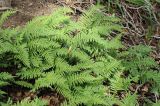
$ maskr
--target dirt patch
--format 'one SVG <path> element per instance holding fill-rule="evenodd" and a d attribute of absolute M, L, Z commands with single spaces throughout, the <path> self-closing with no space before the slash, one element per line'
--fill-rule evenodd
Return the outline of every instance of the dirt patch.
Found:
<path fill-rule="evenodd" d="M 13 103 L 17 103 L 15 102 L 20 101 L 24 99 L 31 100 L 36 99 L 34 98 L 38 97 L 43 100 L 47 100 L 48 102 L 48 106 L 60 106 L 60 104 L 64 101 L 64 97 L 55 91 L 52 91 L 48 89 L 47 90 L 43 90 L 40 92 L 32 92 L 28 89 L 15 85 L 11 85 L 13 86 L 8 86 L 3 88 L 3 91 L 7 92 L 7 95 L 3 98 L 2 98 L 3 100 L 1 101 L 6 100 L 7 100 L 9 96 L 13 102 Z"/>
<path fill-rule="evenodd" d="M 43 2 L 46 0 L 14 0 L 12 3 L 12 7 L 16 9 L 23 14 L 33 16 L 47 15 L 53 12 L 58 6 L 52 3 L 47 2 Z"/>
<path fill-rule="evenodd" d="M 87 8 L 91 5 L 95 3 L 97 3 L 93 0 L 81 0 L 83 1 L 75 0 L 43 0 L 12 0 L 11 5 L 12 8 L 17 11 L 16 14 L 15 14 L 8 19 L 4 24 L 4 28 L 10 27 L 13 28 L 17 26 L 21 26 L 25 25 L 25 23 L 29 21 L 35 17 L 37 16 L 48 15 L 54 12 L 55 10 L 56 9 L 61 6 L 66 6 L 72 8 L 75 13 L 74 15 L 73 13 L 73 19 L 77 20 L 78 16 Z"/>
<path fill-rule="evenodd" d="M 12 0 L 11 5 L 12 9 L 16 10 L 18 12 L 12 16 L 4 23 L 3 27 L 6 28 L 11 27 L 9 28 L 14 28 L 18 26 L 22 26 L 26 24 L 26 22 L 30 21 L 32 19 L 37 16 L 48 15 L 54 12 L 54 10 L 61 6 L 66 6 L 72 8 L 75 13 L 72 18 L 75 20 L 77 20 L 77 19 L 82 12 L 91 5 L 97 2 L 93 0 L 75 0 L 70 1 L 72 0 Z"/>
<path fill-rule="evenodd" d="M 17 26 L 21 26 L 25 25 L 25 23 L 29 21 L 33 18 L 37 16 L 46 15 L 48 15 L 52 13 L 58 6 L 53 3 L 49 2 L 43 2 L 46 0 L 13 0 L 11 4 L 13 9 L 17 11 L 16 14 L 15 14 L 8 19 L 4 24 L 5 29 L 6 27 L 10 27 L 12 28 Z"/>

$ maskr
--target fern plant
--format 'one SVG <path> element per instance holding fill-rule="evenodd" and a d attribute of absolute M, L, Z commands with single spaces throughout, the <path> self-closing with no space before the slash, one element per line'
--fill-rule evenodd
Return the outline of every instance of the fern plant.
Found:
<path fill-rule="evenodd" d="M 21 86 L 29 88 L 33 91 L 37 92 L 45 89 L 46 88 L 55 89 L 66 98 L 65 102 L 62 104 L 68 106 L 85 105 L 89 106 L 96 105 L 102 105 L 106 106 L 111 104 L 107 100 L 105 95 L 106 89 L 102 82 L 111 78 L 113 74 L 123 70 L 121 63 L 112 57 L 110 51 L 115 50 L 121 46 L 120 40 L 120 35 L 116 37 L 111 40 L 108 39 L 113 31 L 121 32 L 122 29 L 120 25 L 118 24 L 120 20 L 114 16 L 107 16 L 102 12 L 102 8 L 98 6 L 94 6 L 83 14 L 78 22 L 73 21 L 68 14 L 73 12 L 67 8 L 61 8 L 59 9 L 49 16 L 44 16 L 38 17 L 27 23 L 27 24 L 24 28 L 6 29 L 1 29 L 0 50 L 0 54 L 4 57 L 9 54 L 12 60 L 7 62 L 8 58 L 3 58 L 9 65 L 11 61 L 18 66 L 18 70 L 16 74 L 17 79 L 12 82 Z M 34 80 L 35 83 L 31 83 L 30 80 Z"/>
<path fill-rule="evenodd" d="M 138 81 L 138 77 L 137 76 L 131 77 L 133 76 L 125 77 L 124 77 L 122 72 L 118 72 L 114 74 L 116 75 L 112 76 L 114 77 L 110 79 L 110 84 L 111 82 L 110 86 L 111 88 L 114 92 L 121 91 L 128 91 L 129 89 L 128 88 L 133 84 L 130 82 L 137 82 Z"/>
<path fill-rule="evenodd" d="M 150 58 L 150 54 L 152 50 L 149 46 L 138 45 L 136 46 L 135 46 L 131 48 L 127 51 L 122 53 L 122 56 L 121 60 L 123 58 L 124 59 L 123 63 L 126 68 L 127 72 L 128 70 L 129 72 L 132 77 L 136 77 L 136 75 L 139 79 L 139 81 L 142 85 L 143 84 L 147 82 L 151 83 L 152 85 L 152 92 L 155 93 L 157 94 L 155 95 L 159 95 L 159 85 L 160 87 L 159 83 L 160 77 L 159 78 L 160 72 L 157 70 L 159 70 L 159 66 L 151 56 Z"/>
<path fill-rule="evenodd" d="M 0 96 L 6 92 L 1 89 L 9 84 L 13 84 L 30 89 L 31 91 L 39 93 L 43 90 L 49 89 L 55 91 L 55 90 L 62 95 L 65 99 L 61 105 L 64 106 L 100 106 L 98 105 L 107 106 L 111 106 L 115 104 L 122 106 L 133 106 L 137 105 L 137 95 L 130 93 L 128 88 L 132 83 L 133 81 L 143 83 L 148 82 L 152 83 L 152 91 L 158 95 L 159 92 L 160 74 L 157 70 L 159 66 L 155 62 L 149 55 L 152 48 L 140 45 L 135 46 L 124 52 L 117 54 L 117 49 L 122 47 L 120 40 L 122 29 L 120 24 L 120 20 L 113 15 L 109 16 L 103 12 L 103 7 L 99 6 L 93 6 L 83 14 L 77 22 L 73 21 L 69 15 L 73 12 L 68 8 L 60 8 L 52 14 L 48 16 L 40 16 L 27 23 L 23 28 L 6 29 L 0 28 L 0 68 L 9 69 L 13 66 L 16 66 L 16 72 L 13 76 L 9 70 L 0 73 Z M 47 105 L 42 103 L 40 99 L 35 98 L 34 100 L 25 99 L 16 103 L 9 101 L 2 105 L 24 106 L 31 105 L 36 106 Z M 15 12 L 7 11 L 1 16 L 0 23 L 1 27 L 6 18 Z M 117 93 L 123 91 L 127 95 L 123 98 L 119 100 Z M 124 70 L 130 73 L 127 77 L 124 74 Z M 117 32 L 117 36 L 113 37 L 113 33 Z M 119 57 L 117 61 L 117 56 Z"/>
<path fill-rule="evenodd" d="M 137 98 L 138 100 L 138 95 L 135 94 L 137 93 L 131 94 L 129 91 L 122 100 L 118 101 L 117 102 L 118 105 L 121 106 L 139 106 L 138 103 Z"/>

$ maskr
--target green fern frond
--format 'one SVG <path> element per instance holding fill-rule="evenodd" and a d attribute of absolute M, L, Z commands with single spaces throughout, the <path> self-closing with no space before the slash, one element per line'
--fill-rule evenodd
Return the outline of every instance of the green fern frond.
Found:
<path fill-rule="evenodd" d="M 34 89 L 37 89 L 45 87 L 51 88 L 50 87 L 56 84 L 64 84 L 66 81 L 62 76 L 57 74 L 53 72 L 49 72 L 45 74 L 45 76 L 36 80 Z"/>
<path fill-rule="evenodd" d="M 101 82 L 102 78 L 96 78 L 90 75 L 89 73 L 84 72 L 80 74 L 72 74 L 71 76 L 67 77 L 68 80 L 66 81 L 68 81 L 70 86 L 81 85 L 79 84 L 90 83 L 95 83 L 95 82 L 100 80 Z"/>
<path fill-rule="evenodd" d="M 137 106 L 138 104 L 137 99 L 137 95 L 135 94 L 131 95 L 131 93 L 128 93 L 124 99 L 123 97 L 121 104 L 120 102 L 120 106 Z"/>
<path fill-rule="evenodd" d="M 7 42 L 4 42 L 0 41 L 0 53 L 1 55 L 6 53 L 9 52 L 14 52 L 14 47 L 11 43 Z"/>
<path fill-rule="evenodd" d="M 10 74 L 6 72 L 1 72 L 0 75 L 0 80 L 9 80 L 13 79 L 13 76 Z"/>
<path fill-rule="evenodd" d="M 115 74 L 113 78 L 113 79 L 110 80 L 111 84 L 111 89 L 114 91 L 118 91 L 122 90 L 127 91 L 129 86 L 131 85 L 131 81 L 134 81 L 132 79 L 128 78 L 126 78 L 126 79 L 122 77 L 122 73 L 120 72 L 119 72 Z"/>
<path fill-rule="evenodd" d="M 7 11 L 3 13 L 0 18 L 0 26 L 1 28 L 3 24 L 8 18 L 8 17 L 15 13 L 17 11 Z"/>
<path fill-rule="evenodd" d="M 33 85 L 32 84 L 25 81 L 14 81 L 14 83 L 20 86 L 27 88 L 33 88 Z"/>
<path fill-rule="evenodd" d="M 29 69 L 23 68 L 21 71 L 16 74 L 18 76 L 22 79 L 33 79 L 41 77 L 45 75 L 46 74 L 42 72 L 44 71 L 40 68 L 35 68 Z"/>
<path fill-rule="evenodd" d="M 15 58 L 21 61 L 25 66 L 30 67 L 29 53 L 27 52 L 29 51 L 26 44 L 22 44 L 20 45 L 16 45 L 17 55 L 15 55 Z"/>

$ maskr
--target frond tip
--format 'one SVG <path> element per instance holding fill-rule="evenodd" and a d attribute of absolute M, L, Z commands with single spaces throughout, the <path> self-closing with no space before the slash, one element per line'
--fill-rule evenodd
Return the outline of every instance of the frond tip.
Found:
<path fill-rule="evenodd" d="M 10 16 L 16 12 L 17 11 L 9 11 L 9 10 L 5 12 L 1 15 L 0 20 L 0 28 L 1 28 L 3 24 L 8 18 Z"/>

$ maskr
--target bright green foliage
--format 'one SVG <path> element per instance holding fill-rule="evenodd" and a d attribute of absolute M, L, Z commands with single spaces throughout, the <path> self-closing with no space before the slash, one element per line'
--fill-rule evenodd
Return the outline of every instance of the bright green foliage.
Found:
<path fill-rule="evenodd" d="M 7 20 L 9 16 L 15 13 L 15 11 L 5 11 L 7 12 L 3 13 L 0 19 L 0 27 L 2 27 L 3 23 Z"/>
<path fill-rule="evenodd" d="M 138 106 L 137 97 L 137 95 L 135 94 L 132 95 L 129 93 L 125 95 L 127 96 L 123 98 L 120 103 L 120 106 Z"/>
<path fill-rule="evenodd" d="M 119 91 L 128 91 L 128 87 L 131 86 L 131 81 L 135 81 L 135 82 L 139 79 L 136 77 L 130 77 L 132 78 L 129 77 L 125 78 L 121 76 L 124 75 L 120 72 L 118 72 L 118 74 L 117 72 L 111 80 L 110 78 L 111 87 L 110 85 L 111 88 L 114 92 Z"/>
<path fill-rule="evenodd" d="M 6 69 L 16 65 L 16 72 L 14 77 L 8 73 L 1 73 L 0 78 L 3 87 L 10 82 L 19 86 L 24 87 L 32 91 L 37 93 L 43 90 L 49 89 L 55 91 L 55 90 L 62 95 L 65 99 L 61 106 L 111 106 L 114 104 L 119 104 L 123 106 L 132 106 L 137 105 L 137 95 L 129 93 L 128 88 L 132 82 L 142 81 L 143 83 L 147 81 L 154 80 L 154 86 L 159 86 L 159 73 L 151 69 L 157 67 L 153 59 L 148 56 L 151 49 L 141 46 L 137 46 L 132 48 L 118 56 L 123 58 L 119 60 L 115 59 L 117 55 L 117 49 L 122 47 L 120 40 L 122 29 L 120 24 L 120 20 L 113 15 L 109 16 L 103 13 L 103 8 L 99 6 L 93 6 L 80 17 L 79 21 L 75 22 L 68 16 L 73 12 L 67 8 L 60 8 L 52 14 L 48 16 L 40 16 L 27 23 L 23 28 L 7 29 L 0 29 L 0 67 Z M 9 103 L 18 106 L 25 106 L 30 105 L 35 106 L 39 106 L 43 105 L 40 99 L 35 99 L 32 101 L 26 99 L 15 104 Z M 121 91 L 124 91 L 126 95 L 121 101 L 117 96 L 117 92 Z M 132 73 L 128 76 L 124 76 L 124 69 Z M 2 15 L 1 24 L 9 15 Z M 147 75 L 149 72 L 156 74 L 157 78 Z M 116 37 L 112 36 L 112 32 L 117 33 Z M 13 12 L 5 13 L 3 14 L 8 14 Z M 109 83 L 102 84 L 107 81 Z M 132 104 L 128 103 L 132 102 Z"/>
<path fill-rule="evenodd" d="M 105 93 L 106 89 L 104 85 L 103 86 L 103 81 L 110 79 L 113 74 L 123 70 L 121 63 L 112 57 L 110 50 L 115 50 L 121 46 L 120 40 L 120 35 L 110 40 L 107 40 L 110 35 L 113 31 L 121 32 L 121 26 L 118 24 L 120 20 L 114 16 L 106 16 L 102 11 L 100 6 L 94 6 L 83 14 L 78 22 L 72 21 L 70 17 L 66 14 L 73 12 L 67 8 L 61 8 L 59 9 L 49 16 L 44 16 L 38 17 L 27 23 L 25 27 L 21 29 L 2 29 L 0 32 L 1 36 L 0 43 L 0 53 L 2 57 L 1 61 L 8 62 L 5 64 L 9 64 L 13 63 L 18 66 L 18 70 L 15 77 L 20 77 L 20 79 L 13 82 L 16 84 L 24 87 L 31 88 L 31 90 L 36 92 L 46 88 L 55 89 L 66 98 L 66 105 L 71 106 L 81 105 L 83 104 L 88 106 L 97 105 L 103 105 L 105 106 L 110 104 L 106 99 Z M 30 83 L 29 80 L 34 80 L 36 83 Z M 9 54 L 10 58 L 5 57 Z"/>

